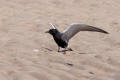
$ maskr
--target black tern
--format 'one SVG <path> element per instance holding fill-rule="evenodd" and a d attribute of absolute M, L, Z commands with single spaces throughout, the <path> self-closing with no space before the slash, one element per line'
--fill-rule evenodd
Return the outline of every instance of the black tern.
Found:
<path fill-rule="evenodd" d="M 58 52 L 60 52 L 60 48 L 64 48 L 65 49 L 64 52 L 69 51 L 67 50 L 71 51 L 73 50 L 69 47 L 68 43 L 71 38 L 76 34 L 81 31 L 88 31 L 99 32 L 107 34 L 109 33 L 107 32 L 102 29 L 88 25 L 84 24 L 76 23 L 70 25 L 70 27 L 69 27 L 65 30 L 63 32 L 59 32 L 59 30 L 55 27 L 56 26 L 51 23 L 48 23 L 51 25 L 52 29 L 50 29 L 47 31 L 45 32 L 51 34 L 53 37 L 55 41 L 58 46 Z"/>

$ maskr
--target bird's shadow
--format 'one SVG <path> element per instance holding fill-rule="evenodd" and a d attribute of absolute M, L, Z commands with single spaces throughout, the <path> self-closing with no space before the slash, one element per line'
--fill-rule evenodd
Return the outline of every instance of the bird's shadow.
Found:
<path fill-rule="evenodd" d="M 89 53 L 81 52 L 77 52 L 74 50 L 60 50 L 62 51 L 57 51 L 55 52 L 60 52 L 64 54 L 68 53 L 66 52 L 71 52 L 75 51 L 76 54 L 91 54 Z M 44 47 L 43 46 L 44 49 L 51 52 L 52 51 L 54 50 Z"/>
<path fill-rule="evenodd" d="M 79 52 L 81 53 L 77 53 L 80 54 L 88 54 L 90 53 Z"/>
<path fill-rule="evenodd" d="M 66 54 L 66 52 L 70 51 L 74 51 L 72 50 L 60 50 L 62 51 L 57 51 L 55 52 L 60 52 L 64 54 Z M 44 47 L 43 47 L 44 49 L 51 52 L 52 51 L 54 51 L 48 48 Z"/>
<path fill-rule="evenodd" d="M 50 51 L 54 51 L 50 49 L 48 49 L 50 48 L 43 47 L 45 50 Z"/>

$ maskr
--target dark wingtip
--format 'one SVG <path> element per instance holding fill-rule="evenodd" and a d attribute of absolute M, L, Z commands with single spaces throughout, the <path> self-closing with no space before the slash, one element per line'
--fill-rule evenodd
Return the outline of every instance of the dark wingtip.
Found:
<path fill-rule="evenodd" d="M 109 33 L 105 31 L 102 33 L 108 34 L 109 34 Z"/>
<path fill-rule="evenodd" d="M 90 26 L 88 26 L 92 28 L 88 30 L 90 31 L 101 32 L 101 33 L 110 34 L 108 32 L 102 29 L 96 27 Z"/>

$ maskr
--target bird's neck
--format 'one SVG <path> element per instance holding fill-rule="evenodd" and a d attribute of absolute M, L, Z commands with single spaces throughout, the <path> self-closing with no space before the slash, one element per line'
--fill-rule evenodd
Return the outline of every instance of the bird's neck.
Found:
<path fill-rule="evenodd" d="M 56 35 L 60 35 L 62 33 L 60 32 L 56 29 L 56 32 L 53 34 L 52 35 L 54 38 Z"/>
<path fill-rule="evenodd" d="M 53 35 L 54 37 L 58 35 L 62 35 L 61 34 L 59 31 L 54 34 Z"/>

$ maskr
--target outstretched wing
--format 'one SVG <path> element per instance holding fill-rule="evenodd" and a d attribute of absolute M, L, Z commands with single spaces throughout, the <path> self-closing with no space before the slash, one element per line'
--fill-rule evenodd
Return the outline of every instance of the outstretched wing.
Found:
<path fill-rule="evenodd" d="M 99 28 L 98 28 L 84 24 L 74 23 L 76 24 L 71 24 L 69 28 L 66 29 L 66 30 L 62 32 L 63 36 L 63 38 L 66 38 L 67 40 L 71 39 L 74 35 L 80 31 L 88 31 L 99 32 L 108 34 L 109 33 L 105 31 Z"/>

